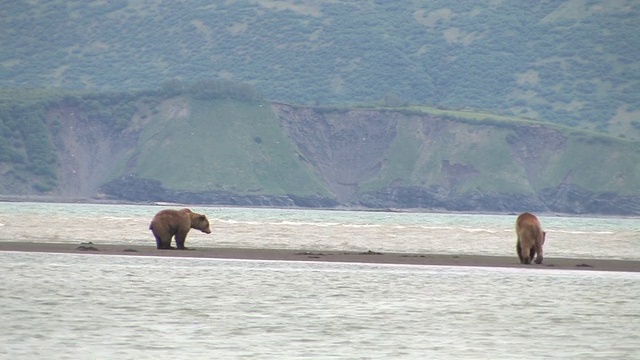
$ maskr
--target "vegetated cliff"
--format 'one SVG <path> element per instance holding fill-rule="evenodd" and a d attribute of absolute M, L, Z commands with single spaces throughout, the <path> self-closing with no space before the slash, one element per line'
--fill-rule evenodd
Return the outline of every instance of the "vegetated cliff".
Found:
<path fill-rule="evenodd" d="M 330 112 L 273 104 L 283 127 L 306 160 L 311 163 L 335 194 L 340 204 L 370 208 L 420 208 L 456 211 L 488 211 L 507 212 L 528 210 L 570 213 L 638 214 L 640 210 L 640 187 L 637 182 L 639 174 L 631 159 L 638 159 L 638 145 L 631 143 L 532 122 L 477 121 L 407 113 L 402 111 L 357 110 Z"/>
<path fill-rule="evenodd" d="M 77 108 L 60 106 L 51 109 L 47 115 L 58 154 L 58 188 L 49 195 L 65 198 L 87 198 L 142 202 L 166 202 L 250 206 L 394 209 L 495 212 L 540 211 L 576 214 L 640 214 L 640 172 L 635 165 L 640 162 L 640 148 L 637 143 L 533 121 L 479 120 L 442 116 L 404 109 L 329 109 L 293 106 L 280 103 L 245 103 L 234 101 L 200 101 L 180 97 L 164 100 L 150 108 L 140 107 L 127 128 L 120 132 L 89 119 Z"/>

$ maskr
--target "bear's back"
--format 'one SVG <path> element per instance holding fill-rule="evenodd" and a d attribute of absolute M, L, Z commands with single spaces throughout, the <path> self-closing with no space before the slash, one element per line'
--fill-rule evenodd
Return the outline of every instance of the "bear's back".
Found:
<path fill-rule="evenodd" d="M 516 231 L 518 235 L 521 239 L 521 241 L 533 241 L 537 238 L 542 236 L 542 232 L 541 225 L 537 217 L 530 213 L 526 212 L 519 215 L 516 222 Z"/>
<path fill-rule="evenodd" d="M 155 214 L 152 220 L 149 228 L 152 230 L 155 228 L 171 227 L 172 228 L 181 226 L 185 226 L 190 227 L 190 215 L 191 211 L 188 209 L 175 210 L 171 209 L 164 209 Z"/>

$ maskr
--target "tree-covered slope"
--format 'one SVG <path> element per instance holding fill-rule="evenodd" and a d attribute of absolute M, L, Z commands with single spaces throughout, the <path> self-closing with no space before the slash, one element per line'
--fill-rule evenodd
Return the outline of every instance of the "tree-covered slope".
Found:
<path fill-rule="evenodd" d="M 632 0 L 470 1 L 287 1 L 256 0 L 175 2 L 155 0 L 73 1 L 7 1 L 0 9 L 0 82 L 8 87 L 49 86 L 77 89 L 129 89 L 154 87 L 174 77 L 189 82 L 214 77 L 252 84 L 269 99 L 302 104 L 330 104 L 386 102 L 393 105 L 410 103 L 451 108 L 467 108 L 538 119 L 606 132 L 635 139 L 640 135 L 640 46 L 640 3 Z"/>

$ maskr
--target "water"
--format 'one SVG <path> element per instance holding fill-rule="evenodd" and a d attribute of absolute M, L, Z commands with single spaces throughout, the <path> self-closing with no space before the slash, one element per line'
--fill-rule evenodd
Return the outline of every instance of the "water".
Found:
<path fill-rule="evenodd" d="M 640 357 L 640 318 L 636 297 L 640 290 L 640 276 L 630 273 L 559 271 L 528 271 L 524 269 L 498 269 L 247 261 L 19 253 L 0 253 L 2 267 L 0 309 L 4 329 L 0 334 L 0 356 L 9 359 L 80 358 L 191 359 L 196 358 L 309 359 L 410 359 L 530 359 L 535 358 L 630 359 Z"/>
<path fill-rule="evenodd" d="M 640 313 L 636 298 L 640 291 L 640 273 L 451 267 L 253 261 L 124 256 L 0 252 L 0 359 L 104 359 L 108 358 L 153 359 L 487 359 L 631 359 L 640 358 Z M 213 235 L 190 233 L 187 243 L 191 246 L 246 246 L 331 249 L 471 253 L 514 256 L 513 216 L 351 212 L 197 207 L 212 220 Z M 29 241 L 155 244 L 147 223 L 159 207 L 144 206 L 0 203 L 0 241 Z M 548 233 L 547 256 L 582 256 L 639 259 L 640 253 L 638 219 L 540 217 Z"/>
<path fill-rule="evenodd" d="M 419 252 L 449 254 L 478 254 L 515 256 L 515 215 L 493 215 L 360 212 L 342 211 L 193 207 L 192 210 L 204 213 L 209 217 L 213 233 L 208 235 L 195 231 L 188 233 L 187 247 L 239 247 L 290 248 L 316 250 L 340 250 L 394 252 Z M 163 207 L 132 205 L 0 203 L 0 241 L 58 242 L 78 244 L 82 242 L 117 244 L 155 245 L 155 241 L 148 227 L 150 219 Z M 595 218 L 539 216 L 544 228 L 548 232 L 545 247 L 545 257 L 603 258 L 640 260 L 640 218 Z"/>

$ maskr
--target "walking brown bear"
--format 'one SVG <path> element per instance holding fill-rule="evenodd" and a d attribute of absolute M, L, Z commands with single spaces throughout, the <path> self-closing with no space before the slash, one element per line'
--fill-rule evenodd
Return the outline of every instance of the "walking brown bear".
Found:
<path fill-rule="evenodd" d="M 535 264 L 541 264 L 543 260 L 543 247 L 547 233 L 543 231 L 541 225 L 537 217 L 530 213 L 526 212 L 519 215 L 516 221 L 516 227 L 517 241 L 516 248 L 521 264 L 530 264 L 535 256 Z"/>
<path fill-rule="evenodd" d="M 186 236 L 191 228 L 197 229 L 207 234 L 211 233 L 209 221 L 205 215 L 192 212 L 189 208 L 178 210 L 174 210 L 168 209 L 159 211 L 153 218 L 149 227 L 156 239 L 157 249 L 174 249 L 171 246 L 171 241 L 174 236 L 177 248 L 183 250 L 187 249 L 185 246 Z"/>

